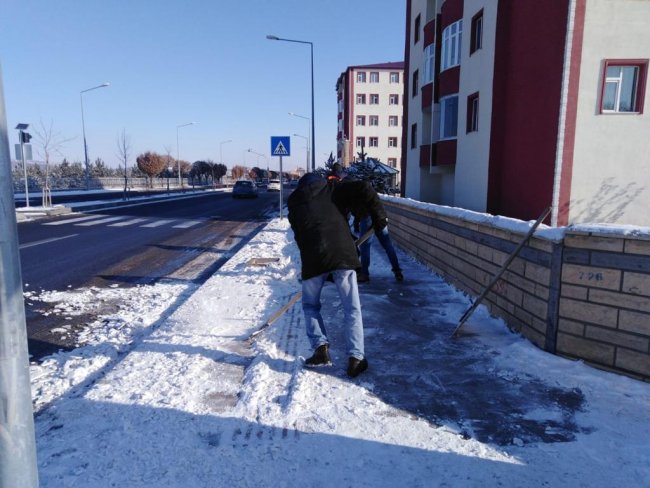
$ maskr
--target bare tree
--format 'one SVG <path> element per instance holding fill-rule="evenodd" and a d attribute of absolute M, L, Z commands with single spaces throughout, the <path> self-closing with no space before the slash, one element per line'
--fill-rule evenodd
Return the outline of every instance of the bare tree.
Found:
<path fill-rule="evenodd" d="M 123 200 L 128 200 L 128 172 L 127 168 L 128 160 L 130 156 L 131 148 L 131 138 L 126 133 L 124 128 L 122 133 L 118 135 L 117 140 L 117 155 L 120 160 L 124 165 L 124 191 Z"/>
<path fill-rule="evenodd" d="M 42 207 L 49 207 L 52 205 L 51 196 L 51 189 L 49 185 L 49 167 L 50 159 L 53 154 L 58 154 L 62 156 L 61 150 L 65 143 L 74 138 L 64 138 L 60 133 L 54 132 L 52 119 L 47 127 L 41 118 L 38 125 L 34 128 L 34 132 L 38 149 L 37 151 L 39 155 L 45 162 L 45 182 L 42 193 Z"/>

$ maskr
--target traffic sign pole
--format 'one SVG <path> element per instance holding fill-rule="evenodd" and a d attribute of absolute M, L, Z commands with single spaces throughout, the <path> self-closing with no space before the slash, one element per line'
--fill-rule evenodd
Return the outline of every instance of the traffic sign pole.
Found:
<path fill-rule="evenodd" d="M 284 185 L 283 172 L 283 156 L 290 156 L 290 136 L 271 136 L 271 156 L 279 156 L 280 160 L 279 164 L 280 166 L 280 209 L 279 211 L 280 219 L 283 219 L 283 189 Z"/>
<path fill-rule="evenodd" d="M 279 212 L 280 218 L 281 221 L 283 218 L 283 188 L 284 184 L 283 179 L 283 159 L 281 155 L 279 164 L 280 170 L 280 208 Z"/>

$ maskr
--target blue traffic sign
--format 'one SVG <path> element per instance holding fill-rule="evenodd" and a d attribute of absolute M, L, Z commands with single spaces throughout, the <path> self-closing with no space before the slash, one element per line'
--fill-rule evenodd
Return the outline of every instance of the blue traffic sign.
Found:
<path fill-rule="evenodd" d="M 271 136 L 271 156 L 290 156 L 290 136 Z"/>

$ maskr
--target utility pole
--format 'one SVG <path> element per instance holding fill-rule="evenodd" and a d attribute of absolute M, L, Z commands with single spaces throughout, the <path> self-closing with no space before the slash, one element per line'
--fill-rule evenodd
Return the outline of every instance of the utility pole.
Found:
<path fill-rule="evenodd" d="M 0 334 L 0 488 L 18 487 L 39 488 L 36 458 L 36 448 L 29 371 L 26 325 L 15 210 L 13 195 L 9 146 L 1 71 L 0 72 Z"/>

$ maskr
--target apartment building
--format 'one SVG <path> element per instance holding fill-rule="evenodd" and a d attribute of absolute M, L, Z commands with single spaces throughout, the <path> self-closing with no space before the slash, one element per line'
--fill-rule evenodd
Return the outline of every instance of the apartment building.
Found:
<path fill-rule="evenodd" d="M 528 220 L 536 218 L 547 206 L 552 206 L 551 223 L 555 225 L 596 222 L 650 226 L 650 119 L 645 106 L 650 45 L 650 1 L 624 0 L 406 0 L 406 19 L 402 194 L 410 198 Z"/>
<path fill-rule="evenodd" d="M 368 157 L 377 159 L 391 167 L 399 170 L 401 164 L 402 114 L 404 62 L 390 62 L 390 63 L 350 66 L 339 76 L 336 85 L 338 108 L 337 157 L 344 165 L 348 165 L 355 160 L 362 148 Z M 396 183 L 400 184 L 399 174 Z"/>

